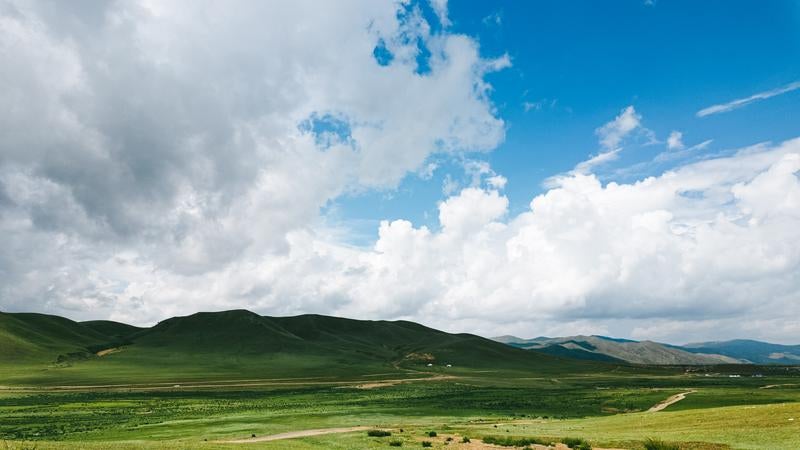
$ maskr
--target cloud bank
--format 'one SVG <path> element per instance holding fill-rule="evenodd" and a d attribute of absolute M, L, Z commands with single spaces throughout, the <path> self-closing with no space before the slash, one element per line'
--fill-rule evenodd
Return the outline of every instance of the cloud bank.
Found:
<path fill-rule="evenodd" d="M 393 188 L 407 173 L 424 173 L 432 156 L 490 151 L 503 141 L 505 126 L 490 102 L 486 73 L 509 66 L 509 58 L 485 59 L 473 39 L 449 32 L 445 2 L 433 3 L 438 24 L 428 22 L 420 4 L 356 2 L 261 5 L 251 3 L 141 2 L 99 4 L 83 10 L 56 3 L 8 2 L 0 10 L 0 53 L 3 57 L 0 126 L 0 309 L 44 311 L 80 319 L 107 318 L 142 324 L 199 310 L 246 308 L 265 314 L 283 315 L 313 312 L 364 318 L 406 318 L 451 330 L 530 335 L 596 332 L 681 341 L 691 331 L 693 337 L 749 336 L 791 341 L 800 331 L 800 218 L 800 140 L 749 148 L 727 157 L 699 162 L 629 184 L 602 183 L 587 170 L 562 175 L 523 212 L 511 214 L 503 188 L 513 181 L 476 162 L 470 187 L 450 191 L 439 205 L 439 227 L 432 229 L 403 220 L 382 221 L 377 241 L 369 248 L 355 248 L 337 240 L 319 217 L 321 207 L 346 192 Z M 640 117 L 631 106 L 597 133 L 604 151 L 616 151 L 625 137 L 642 129 Z"/>

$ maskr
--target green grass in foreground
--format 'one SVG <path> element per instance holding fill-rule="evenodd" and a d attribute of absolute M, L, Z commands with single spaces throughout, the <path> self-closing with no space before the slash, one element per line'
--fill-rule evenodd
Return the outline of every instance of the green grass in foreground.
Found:
<path fill-rule="evenodd" d="M 760 390 L 765 381 L 673 377 L 581 376 L 570 378 L 508 378 L 506 373 L 491 378 L 474 374 L 440 382 L 415 382 L 364 390 L 350 387 L 318 385 L 283 387 L 148 390 L 134 391 L 121 389 L 74 392 L 53 391 L 0 391 L 0 440 L 7 440 L 9 448 L 19 448 L 23 442 L 34 443 L 37 449 L 60 448 L 232 448 L 232 444 L 221 444 L 214 441 L 318 428 L 364 426 L 387 430 L 406 447 L 419 447 L 422 439 L 432 440 L 434 448 L 443 448 L 446 437 L 504 436 L 511 438 L 538 438 L 555 441 L 568 437 L 588 439 L 592 444 L 620 448 L 643 449 L 644 440 L 651 437 L 682 443 L 682 449 L 775 449 L 800 448 L 800 390 L 790 386 Z M 388 448 L 388 441 L 370 437 L 364 432 L 250 444 L 249 448 L 289 449 Z M 689 388 L 697 390 L 683 401 L 659 413 L 640 412 L 671 395 Z M 435 438 L 426 434 L 431 430 L 439 432 Z"/>

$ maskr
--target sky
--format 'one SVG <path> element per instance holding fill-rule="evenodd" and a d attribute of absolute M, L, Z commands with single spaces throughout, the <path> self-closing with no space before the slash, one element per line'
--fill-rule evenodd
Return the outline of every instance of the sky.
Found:
<path fill-rule="evenodd" d="M 305 2 L 89 1 L 67 2 L 0 0 L 0 293 L 0 310 L 51 313 L 79 320 L 110 319 L 141 325 L 195 312 L 245 308 L 266 315 L 326 314 L 363 319 L 406 319 L 449 331 L 522 337 L 594 334 L 677 343 L 740 338 L 800 344 L 800 5 L 796 2 L 634 0 L 606 3 L 589 1 L 483 2 L 449 0 Z"/>

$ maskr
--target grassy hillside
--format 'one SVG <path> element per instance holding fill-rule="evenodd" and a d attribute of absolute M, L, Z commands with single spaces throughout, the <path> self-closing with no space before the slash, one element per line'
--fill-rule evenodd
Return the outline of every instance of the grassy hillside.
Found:
<path fill-rule="evenodd" d="M 150 328 L 138 328 L 114 322 L 98 321 L 79 323 L 53 316 L 22 314 L 3 314 L 0 327 L 4 356 L 0 365 L 0 384 L 87 384 L 191 381 L 195 380 L 317 377 L 330 380 L 339 377 L 370 376 L 422 376 L 421 371 L 460 372 L 467 370 L 526 371 L 542 374 L 551 373 L 611 370 L 615 367 L 525 351 L 470 334 L 450 334 L 407 321 L 363 321 L 315 315 L 304 315 L 293 317 L 266 317 L 244 310 L 208 312 L 167 319 Z"/>
<path fill-rule="evenodd" d="M 118 322 L 106 320 L 95 320 L 93 321 L 88 321 L 80 322 L 80 324 L 106 336 L 119 338 L 122 339 L 126 339 L 130 336 L 144 329 L 142 328 Z"/>
<path fill-rule="evenodd" d="M 65 356 L 74 353 L 87 353 L 86 347 L 108 341 L 109 337 L 100 331 L 65 318 L 49 315 L 29 313 L 0 313 L 0 364 L 22 364 L 55 362 L 59 355 Z"/>

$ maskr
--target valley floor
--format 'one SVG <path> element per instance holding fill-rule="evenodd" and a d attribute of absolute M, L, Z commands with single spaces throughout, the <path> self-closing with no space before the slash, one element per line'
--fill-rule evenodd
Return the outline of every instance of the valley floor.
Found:
<path fill-rule="evenodd" d="M 409 379 L 392 376 L 329 380 L 322 379 L 240 380 L 149 385 L 14 387 L 0 390 L 0 448 L 14 449 L 131 448 L 162 449 L 357 449 L 388 448 L 391 441 L 405 448 L 422 448 L 422 441 L 431 441 L 431 448 L 466 449 L 494 448 L 480 442 L 484 437 L 535 438 L 553 443 L 569 437 L 587 439 L 595 448 L 642 449 L 645 438 L 656 438 L 678 444 L 680 449 L 800 449 L 800 388 L 795 377 L 746 378 L 702 377 L 683 374 L 638 376 L 605 374 L 539 378 L 517 373 L 464 372 L 417 374 Z M 390 430 L 391 437 L 368 437 L 368 429 Z M 466 435 L 471 443 L 460 443 Z"/>

